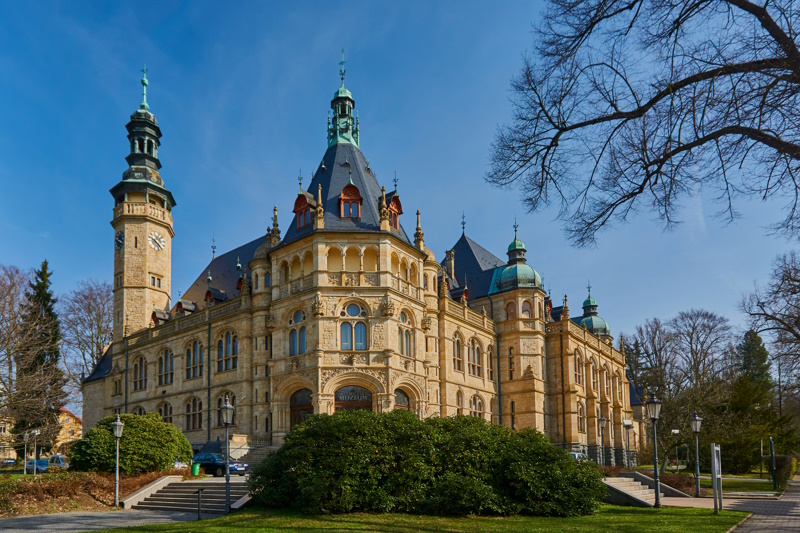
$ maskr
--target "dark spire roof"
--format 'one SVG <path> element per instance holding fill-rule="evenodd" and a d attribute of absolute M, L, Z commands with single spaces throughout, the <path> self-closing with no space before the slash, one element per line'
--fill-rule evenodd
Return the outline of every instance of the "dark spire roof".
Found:
<path fill-rule="evenodd" d="M 505 266 L 506 262 L 500 259 L 471 239 L 464 232 L 452 249 L 455 253 L 454 264 L 454 280 L 465 280 L 469 287 L 469 297 L 473 300 L 486 296 L 489 292 L 495 268 Z M 451 297 L 458 298 L 463 293 L 463 289 L 451 286 Z M 439 262 L 445 265 L 445 260 Z M 455 293 L 454 289 L 461 289 Z"/>
<path fill-rule="evenodd" d="M 322 194 L 324 214 L 324 231 L 373 232 L 380 231 L 380 214 L 379 205 L 381 194 L 381 189 L 373 173 L 367 169 L 367 162 L 359 148 L 353 144 L 342 142 L 328 148 L 308 188 L 311 198 L 315 196 L 319 184 L 322 186 Z M 341 218 L 339 214 L 339 197 L 344 187 L 351 181 L 363 198 L 360 219 Z M 313 224 L 298 228 L 295 216 L 286 233 L 281 244 L 292 242 L 313 231 Z M 411 244 L 401 224 L 399 231 L 392 230 L 399 238 Z"/>

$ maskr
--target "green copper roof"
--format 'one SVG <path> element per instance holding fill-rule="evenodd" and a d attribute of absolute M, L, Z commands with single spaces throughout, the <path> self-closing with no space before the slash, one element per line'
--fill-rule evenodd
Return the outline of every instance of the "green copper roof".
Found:
<path fill-rule="evenodd" d="M 521 243 L 523 242 L 516 238 L 509 244 L 508 248 L 508 252 L 510 252 L 516 250 L 526 250 L 524 243 Z"/>
<path fill-rule="evenodd" d="M 597 306 L 597 304 L 596 300 L 591 297 L 591 295 L 589 295 L 587 299 L 583 302 L 583 307 L 586 307 Z"/>
<path fill-rule="evenodd" d="M 610 328 L 606 321 L 598 316 L 588 316 L 580 319 L 579 325 L 585 325 L 588 331 L 596 335 L 604 335 L 611 336 Z"/>
<path fill-rule="evenodd" d="M 515 263 L 498 269 L 499 271 L 495 278 L 494 286 L 498 292 L 520 288 L 542 288 L 542 277 L 531 267 L 524 263 Z"/>
<path fill-rule="evenodd" d="M 351 92 L 342 85 L 335 93 L 334 95 L 334 99 L 339 98 L 348 98 L 352 100 L 352 96 Z"/>

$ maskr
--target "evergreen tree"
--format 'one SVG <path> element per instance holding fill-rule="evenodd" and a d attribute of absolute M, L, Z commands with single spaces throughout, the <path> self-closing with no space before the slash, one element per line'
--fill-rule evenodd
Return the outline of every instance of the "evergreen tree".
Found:
<path fill-rule="evenodd" d="M 15 355 L 16 385 L 13 397 L 9 403 L 11 414 L 14 420 L 14 432 L 17 436 L 17 444 L 20 448 L 22 435 L 33 428 L 41 431 L 36 444 L 46 451 L 53 446 L 59 433 L 58 415 L 66 400 L 64 374 L 59 364 L 61 332 L 55 308 L 56 301 L 51 288 L 52 271 L 48 270 L 48 262 L 44 259 L 39 270 L 34 270 L 34 277 L 25 295 L 27 302 L 27 311 L 23 319 L 23 325 L 32 341 L 26 348 Z"/>
<path fill-rule="evenodd" d="M 752 329 L 746 332 L 741 342 L 736 348 L 736 352 L 739 359 L 740 367 L 740 371 L 742 375 L 747 376 L 752 384 L 758 386 L 765 392 L 773 388 L 773 382 L 770 373 L 769 353 L 763 343 L 761 337 Z"/>

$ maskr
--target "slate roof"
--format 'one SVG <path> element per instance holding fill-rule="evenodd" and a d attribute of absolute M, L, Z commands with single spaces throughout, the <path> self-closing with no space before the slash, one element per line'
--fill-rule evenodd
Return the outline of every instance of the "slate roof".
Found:
<path fill-rule="evenodd" d="M 324 214 L 324 231 L 371 232 L 380 231 L 380 215 L 379 206 L 381 195 L 381 188 L 373 172 L 367 169 L 368 165 L 364 156 L 358 147 L 350 143 L 339 143 L 328 148 L 323 158 L 324 165 L 320 164 L 308 188 L 308 193 L 316 199 L 318 184 L 322 185 L 322 195 Z M 363 198 L 360 219 L 340 218 L 338 200 L 343 188 L 348 184 L 351 179 Z M 282 244 L 293 242 L 313 232 L 313 223 L 298 229 L 295 215 L 283 238 Z M 411 243 L 401 224 L 399 231 L 392 231 L 403 241 Z M 387 191 L 387 205 L 393 192 Z"/>
<path fill-rule="evenodd" d="M 237 269 L 237 256 L 243 268 L 253 259 L 256 250 L 264 241 L 264 237 L 262 236 L 215 258 L 204 268 L 191 286 L 181 296 L 181 300 L 195 302 L 200 310 L 206 306 L 204 300 L 208 286 L 207 281 L 208 272 L 211 271 L 212 281 L 211 286 L 219 291 L 224 291 L 228 298 L 238 296 L 239 292 L 236 288 L 240 273 Z"/>
<path fill-rule="evenodd" d="M 112 364 L 112 357 L 111 346 L 109 345 L 101 358 L 89 376 L 85 378 L 83 382 L 84 384 L 103 379 L 109 374 Z"/>
<path fill-rule="evenodd" d="M 455 284 L 451 285 L 451 297 L 458 300 L 463 292 L 462 286 L 466 276 L 466 280 L 470 301 L 488 295 L 495 268 L 505 266 L 506 262 L 496 256 L 463 234 L 452 248 L 455 252 L 454 263 L 454 278 Z M 439 264 L 446 265 L 446 259 Z"/>

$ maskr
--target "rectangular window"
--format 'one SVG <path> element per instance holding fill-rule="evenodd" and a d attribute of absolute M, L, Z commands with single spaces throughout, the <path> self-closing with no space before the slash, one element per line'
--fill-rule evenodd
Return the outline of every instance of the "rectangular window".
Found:
<path fill-rule="evenodd" d="M 269 392 L 265 392 L 265 403 L 269 403 Z"/>

